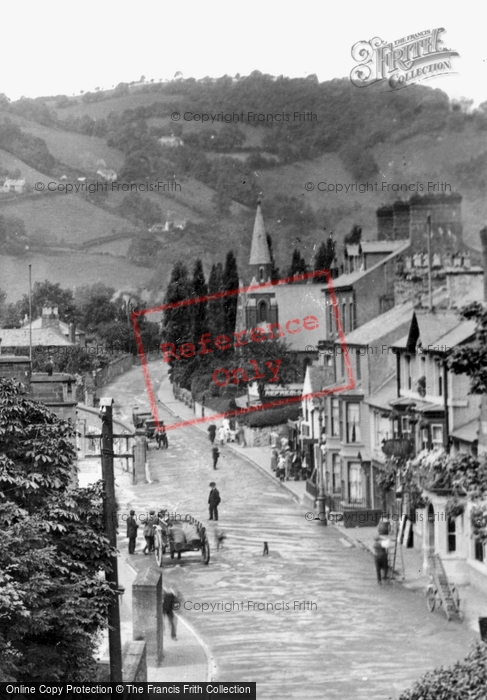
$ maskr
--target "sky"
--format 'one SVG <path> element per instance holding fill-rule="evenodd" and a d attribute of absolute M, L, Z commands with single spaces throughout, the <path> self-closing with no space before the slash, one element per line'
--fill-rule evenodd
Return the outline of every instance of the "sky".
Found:
<path fill-rule="evenodd" d="M 143 75 L 148 79 L 172 79 L 178 70 L 186 77 L 247 75 L 254 70 L 297 78 L 316 73 L 320 81 L 348 76 L 355 65 L 350 50 L 356 42 L 377 37 L 390 42 L 421 31 L 442 27 L 444 44 L 461 55 L 451 61 L 456 75 L 431 79 L 424 84 L 444 90 L 453 98 L 468 97 L 477 104 L 487 100 L 487 43 L 479 3 L 471 0 L 433 4 L 411 0 L 407 3 L 342 1 L 310 0 L 306 3 L 246 0 L 243 4 L 217 0 L 168 2 L 141 0 L 131 3 L 87 0 L 80 3 L 25 0 L 21 3 L 7 3 L 2 8 L 1 44 L 3 61 L 0 76 L 0 91 L 12 99 L 62 94 L 72 95 L 139 79 Z"/>

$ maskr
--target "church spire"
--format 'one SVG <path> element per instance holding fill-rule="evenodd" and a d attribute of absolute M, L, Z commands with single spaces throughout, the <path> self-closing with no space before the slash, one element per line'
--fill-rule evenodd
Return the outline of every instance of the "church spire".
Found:
<path fill-rule="evenodd" d="M 271 259 L 263 217 L 261 209 L 261 201 L 258 200 L 253 232 L 249 264 L 253 276 L 260 282 L 268 281 L 271 275 Z"/>

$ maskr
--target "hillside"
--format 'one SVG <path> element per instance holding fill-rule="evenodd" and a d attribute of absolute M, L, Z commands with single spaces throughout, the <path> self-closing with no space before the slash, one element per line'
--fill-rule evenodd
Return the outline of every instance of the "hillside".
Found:
<path fill-rule="evenodd" d="M 118 170 L 122 167 L 124 160 L 123 155 L 115 149 L 108 147 L 104 139 L 84 135 L 48 127 L 26 119 L 10 112 L 0 111 L 0 122 L 8 118 L 22 129 L 35 136 L 44 140 L 51 154 L 59 161 L 77 170 L 95 172 L 104 162 L 107 167 Z"/>
<path fill-rule="evenodd" d="M 182 191 L 140 193 L 143 202 L 160 207 L 160 220 L 187 219 L 188 230 L 159 236 L 163 247 L 154 259 L 161 287 L 176 260 L 202 258 L 207 269 L 233 247 L 243 274 L 247 263 L 256 197 L 263 195 L 263 210 L 278 266 L 285 275 L 295 245 L 311 265 L 318 244 L 331 229 L 339 245 L 355 223 L 361 225 L 367 240 L 376 237 L 376 207 L 409 196 L 413 192 L 382 191 L 382 185 L 421 183 L 425 194 L 429 182 L 446 182 L 463 196 L 463 223 L 466 243 L 479 248 L 478 232 L 487 220 L 487 116 L 482 111 L 468 112 L 451 103 L 443 92 L 419 85 L 391 94 L 379 88 L 360 92 L 344 79 L 319 84 L 313 77 L 294 80 L 264 76 L 256 71 L 249 77 L 125 86 L 122 90 L 101 92 L 95 95 L 23 100 L 1 109 L 0 120 L 7 117 L 26 134 L 41 139 L 56 162 L 56 173 L 61 173 L 63 163 L 72 170 L 67 179 L 75 177 L 75 171 L 93 176 L 102 161 L 117 171 L 119 184 L 178 182 Z M 79 194 L 4 203 L 3 212 L 23 218 L 29 235 L 75 247 L 86 241 L 123 232 L 147 229 L 142 220 L 120 215 L 119 207 L 127 195 L 121 191 L 88 201 Z M 317 116 L 314 122 L 301 119 L 261 123 L 253 119 L 207 122 L 171 119 L 171 111 L 214 114 L 293 114 L 295 110 L 309 110 Z M 87 276 L 97 276 L 102 256 L 120 266 L 131 242 L 125 238 L 91 248 L 85 259 Z M 20 171 L 30 184 L 53 179 L 8 153 L 0 151 L 0 164 L 7 170 Z M 347 185 L 365 182 L 378 183 L 373 192 L 319 191 L 318 183 Z M 158 137 L 174 133 L 185 141 L 182 147 L 160 148 Z M 150 280 L 155 269 L 138 267 L 133 278 Z M 49 272 L 58 281 L 55 264 Z"/>

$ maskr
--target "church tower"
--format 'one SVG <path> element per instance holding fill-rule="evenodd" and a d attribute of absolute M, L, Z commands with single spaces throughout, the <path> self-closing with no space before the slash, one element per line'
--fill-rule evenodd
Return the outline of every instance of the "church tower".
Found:
<path fill-rule="evenodd" d="M 252 277 L 251 286 L 270 282 L 272 266 L 271 257 L 263 218 L 260 199 L 257 204 L 257 209 L 253 232 L 249 264 Z M 261 290 L 257 290 L 246 293 L 243 302 L 245 321 L 245 327 L 248 329 L 268 323 L 278 323 L 278 313 L 277 302 L 272 287 L 266 287 Z"/>

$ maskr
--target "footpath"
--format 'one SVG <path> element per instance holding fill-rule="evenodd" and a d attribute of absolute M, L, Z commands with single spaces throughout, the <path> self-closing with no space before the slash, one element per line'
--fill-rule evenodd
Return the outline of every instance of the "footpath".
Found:
<path fill-rule="evenodd" d="M 306 490 L 306 482 L 292 480 L 281 482 L 277 480 L 271 468 L 271 447 L 244 447 L 235 442 L 225 443 L 224 449 L 232 451 L 250 463 L 274 482 L 278 484 L 311 513 L 315 512 L 315 500 Z M 399 545 L 397 549 L 395 582 L 424 596 L 429 580 L 423 569 L 423 552 L 417 548 L 407 548 Z M 472 585 L 460 586 L 460 607 L 464 621 L 475 633 L 479 634 L 479 617 L 487 617 L 487 593 Z M 373 556 L 373 547 L 374 539 L 377 535 L 377 527 L 346 527 L 343 521 L 333 522 L 329 519 L 328 524 L 338 529 L 345 545 L 363 548 Z M 161 383 L 157 394 L 159 402 L 176 417 L 186 420 L 191 420 L 195 418 L 193 410 L 175 398 L 169 381 L 166 377 Z M 208 422 L 203 422 L 193 425 L 207 435 Z M 325 527 L 317 522 L 316 527 Z M 440 610 L 439 614 L 445 614 Z"/>

